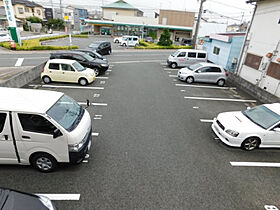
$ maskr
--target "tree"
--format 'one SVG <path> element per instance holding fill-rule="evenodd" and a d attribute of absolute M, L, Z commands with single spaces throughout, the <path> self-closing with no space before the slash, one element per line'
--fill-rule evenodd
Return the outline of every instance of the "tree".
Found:
<path fill-rule="evenodd" d="M 164 46 L 168 46 L 172 45 L 172 41 L 170 39 L 171 35 L 169 31 L 170 30 L 166 28 L 165 30 L 164 28 L 162 35 L 161 33 L 160 39 L 158 43 L 158 45 Z"/>
<path fill-rule="evenodd" d="M 47 25 L 49 29 L 55 29 L 59 30 L 64 29 L 65 26 L 64 23 L 65 25 L 64 21 L 58 18 L 56 19 L 51 19 L 47 21 L 46 25 Z"/>
<path fill-rule="evenodd" d="M 33 16 L 31 17 L 26 18 L 26 21 L 28 21 L 32 23 L 42 23 L 42 19 L 38 18 L 40 17 Z"/>

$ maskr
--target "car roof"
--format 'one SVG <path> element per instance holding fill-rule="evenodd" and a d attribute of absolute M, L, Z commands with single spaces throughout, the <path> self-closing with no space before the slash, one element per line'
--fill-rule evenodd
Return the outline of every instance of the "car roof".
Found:
<path fill-rule="evenodd" d="M 180 49 L 177 51 L 184 52 L 194 52 L 203 53 L 207 53 L 207 52 L 203 50 L 189 49 Z"/>
<path fill-rule="evenodd" d="M 279 115 L 280 115 L 280 103 L 273 103 L 271 104 L 264 104 L 265 106 L 271 110 Z"/>
<path fill-rule="evenodd" d="M 49 62 L 54 63 L 59 63 L 68 64 L 72 64 L 76 62 L 76 60 L 66 59 L 52 59 L 47 62 L 51 63 Z"/>
<path fill-rule="evenodd" d="M 77 54 L 82 55 L 85 53 L 78 51 L 73 51 L 70 50 L 66 51 L 61 51 L 51 52 L 51 54 L 67 54 L 65 53 L 70 54 Z"/>
<path fill-rule="evenodd" d="M 205 62 L 201 62 L 198 64 L 201 64 L 203 66 L 218 67 L 223 68 L 221 66 L 216 64 Z"/>
<path fill-rule="evenodd" d="M 65 93 L 55 91 L 39 90 L 32 89 L 14 88 L 0 87 L 0 97 L 6 100 L 2 100 L 0 104 L 0 110 L 5 111 L 25 112 L 30 113 L 36 113 L 45 114 L 64 94 Z"/>
<path fill-rule="evenodd" d="M 108 41 L 94 41 L 90 44 L 96 44 L 107 43 L 111 43 Z"/>

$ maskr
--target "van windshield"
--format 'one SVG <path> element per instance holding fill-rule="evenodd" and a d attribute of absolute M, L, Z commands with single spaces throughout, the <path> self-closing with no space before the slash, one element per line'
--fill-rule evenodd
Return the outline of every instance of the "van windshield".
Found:
<path fill-rule="evenodd" d="M 82 118 L 82 117 L 84 113 L 84 109 L 74 100 L 68 96 L 67 95 L 63 95 L 47 112 L 48 115 L 58 123 L 65 129 L 70 132 L 76 128 Z"/>
<path fill-rule="evenodd" d="M 172 54 L 171 55 L 172 57 L 176 57 L 180 52 L 181 51 L 177 51 Z"/>

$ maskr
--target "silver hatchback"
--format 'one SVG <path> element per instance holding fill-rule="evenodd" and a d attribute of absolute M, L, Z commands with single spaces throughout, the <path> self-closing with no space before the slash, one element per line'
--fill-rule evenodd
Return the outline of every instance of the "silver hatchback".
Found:
<path fill-rule="evenodd" d="M 228 74 L 221 66 L 210 63 L 197 63 L 185 68 L 180 69 L 177 74 L 178 78 L 179 79 L 188 82 L 186 83 L 200 82 L 215 83 L 219 86 L 224 86 L 226 79 L 227 81 Z"/>

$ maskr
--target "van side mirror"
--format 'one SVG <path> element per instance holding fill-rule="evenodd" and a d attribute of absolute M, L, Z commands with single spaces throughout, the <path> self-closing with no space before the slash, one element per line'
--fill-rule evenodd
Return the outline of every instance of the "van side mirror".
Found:
<path fill-rule="evenodd" d="M 90 102 L 89 99 L 86 99 L 86 106 L 87 104 L 86 108 L 88 108 L 90 106 Z"/>
<path fill-rule="evenodd" d="M 58 138 L 58 137 L 63 135 L 59 129 L 55 129 L 53 133 L 53 137 L 54 139 L 57 138 Z"/>
<path fill-rule="evenodd" d="M 278 133 L 280 133 L 280 128 L 274 128 L 274 131 Z"/>

